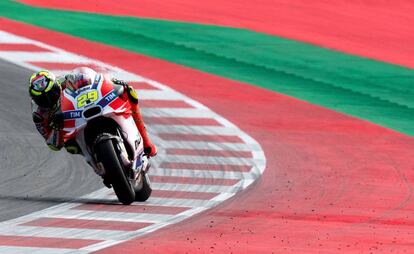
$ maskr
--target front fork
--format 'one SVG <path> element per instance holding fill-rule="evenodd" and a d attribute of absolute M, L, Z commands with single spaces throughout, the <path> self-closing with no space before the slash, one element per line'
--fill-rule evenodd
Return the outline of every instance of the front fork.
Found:
<path fill-rule="evenodd" d="M 120 138 L 117 143 L 117 147 L 124 167 L 125 172 L 135 190 L 140 190 L 143 186 L 145 180 L 150 186 L 150 181 L 147 173 L 151 166 L 148 156 L 142 154 L 137 157 L 134 161 L 129 160 L 128 154 L 124 143 L 122 139 Z"/>
<path fill-rule="evenodd" d="M 108 138 L 114 140 L 115 147 L 117 154 L 118 152 L 120 162 L 122 165 L 126 176 L 135 190 L 140 190 L 142 187 L 145 179 L 150 185 L 149 178 L 147 173 L 151 165 L 148 156 L 141 154 L 134 160 L 129 159 L 128 153 L 121 135 L 118 130 L 118 135 L 110 135 L 106 134 L 101 136 L 96 139 L 95 144 L 99 142 L 103 138 L 107 139 Z M 96 163 L 95 172 L 99 175 L 104 179 L 104 183 L 109 189 L 111 186 L 109 182 L 105 180 L 106 171 L 102 163 L 98 162 L 96 156 L 94 156 Z"/>

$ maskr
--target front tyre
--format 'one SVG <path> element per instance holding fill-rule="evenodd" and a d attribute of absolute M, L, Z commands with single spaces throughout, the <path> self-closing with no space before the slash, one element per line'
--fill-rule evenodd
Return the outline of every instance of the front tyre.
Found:
<path fill-rule="evenodd" d="M 101 141 L 95 146 L 95 150 L 98 162 L 101 162 L 105 168 L 106 174 L 105 178 L 109 180 L 119 200 L 122 204 L 127 205 L 131 204 L 135 199 L 135 191 L 126 177 L 121 163 L 114 147 L 114 141 L 111 139 L 106 139 Z"/>
<path fill-rule="evenodd" d="M 135 201 L 143 202 L 147 200 L 151 195 L 152 191 L 151 184 L 149 177 L 144 171 L 141 171 L 140 173 L 142 178 L 143 184 L 141 189 L 139 190 L 135 190 Z"/>

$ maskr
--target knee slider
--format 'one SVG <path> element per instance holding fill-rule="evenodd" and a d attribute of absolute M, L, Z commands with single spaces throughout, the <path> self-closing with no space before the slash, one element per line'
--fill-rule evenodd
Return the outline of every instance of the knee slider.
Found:
<path fill-rule="evenodd" d="M 79 154 L 80 152 L 78 147 L 76 146 L 65 146 L 65 150 L 66 149 L 68 153 L 75 154 Z"/>
<path fill-rule="evenodd" d="M 60 148 L 52 144 L 48 144 L 49 149 L 51 149 L 53 151 L 59 151 L 60 149 Z"/>
<path fill-rule="evenodd" d="M 77 142 L 76 141 L 71 139 L 66 142 L 64 146 L 67 152 L 73 154 L 80 154 L 81 152 L 81 150 Z"/>

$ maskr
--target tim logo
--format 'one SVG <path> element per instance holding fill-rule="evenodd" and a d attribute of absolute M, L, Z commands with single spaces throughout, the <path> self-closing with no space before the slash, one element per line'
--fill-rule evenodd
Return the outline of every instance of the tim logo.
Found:
<path fill-rule="evenodd" d="M 116 96 L 116 94 L 112 92 L 113 93 L 108 94 L 105 99 L 108 103 L 109 102 L 113 100 Z"/>
<path fill-rule="evenodd" d="M 70 117 L 73 118 L 79 118 L 81 115 L 82 114 L 78 111 L 74 111 L 76 112 L 70 112 Z"/>

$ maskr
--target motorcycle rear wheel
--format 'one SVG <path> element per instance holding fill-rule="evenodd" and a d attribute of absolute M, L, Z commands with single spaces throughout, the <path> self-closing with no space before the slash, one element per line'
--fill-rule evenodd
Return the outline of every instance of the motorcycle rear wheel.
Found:
<path fill-rule="evenodd" d="M 117 154 L 114 142 L 112 139 L 103 140 L 96 145 L 95 150 L 97 155 L 98 161 L 102 163 L 105 169 L 106 173 L 105 179 L 108 179 L 112 186 L 118 199 L 122 204 L 127 205 L 131 204 L 135 199 L 135 192 L 133 188 L 127 178 L 124 172 L 123 167 L 121 163 Z"/>

